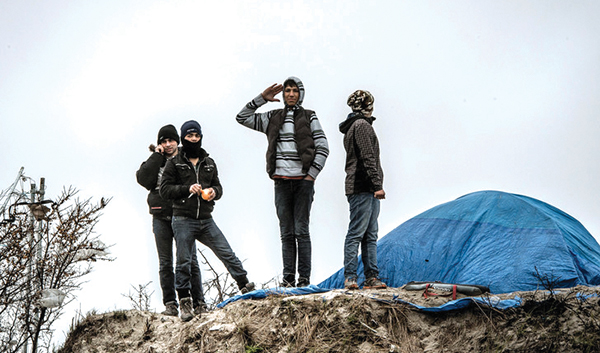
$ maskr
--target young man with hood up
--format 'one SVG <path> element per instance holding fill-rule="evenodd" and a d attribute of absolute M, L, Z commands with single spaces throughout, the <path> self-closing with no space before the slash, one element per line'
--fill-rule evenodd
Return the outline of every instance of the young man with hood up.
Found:
<path fill-rule="evenodd" d="M 388 287 L 379 278 L 377 258 L 378 220 L 380 208 L 380 200 L 385 198 L 385 192 L 383 188 L 383 171 L 381 167 L 379 145 L 378 140 L 372 125 L 375 118 L 372 114 L 373 110 L 374 98 L 368 91 L 358 90 L 349 96 L 347 103 L 353 111 L 339 126 L 340 131 L 344 134 L 344 145 L 346 152 L 346 165 L 345 192 L 349 203 L 350 213 L 350 221 L 344 247 L 344 272 L 346 289 L 358 289 L 357 279 L 358 249 L 360 244 L 362 251 L 362 260 L 364 267 L 365 282 L 363 288 L 368 289 L 382 289 Z"/>
<path fill-rule="evenodd" d="M 296 262 L 298 266 L 298 287 L 310 285 L 311 263 L 311 243 L 309 231 L 309 217 L 314 194 L 314 182 L 325 164 L 329 152 L 327 140 L 315 112 L 302 107 L 305 92 L 303 84 L 297 77 L 290 77 L 282 84 L 273 84 L 246 105 L 235 118 L 239 123 L 249 128 L 265 133 L 268 141 L 266 157 L 267 172 L 275 185 L 275 204 L 279 221 L 283 263 L 283 286 L 290 287 L 296 286 Z M 257 109 L 268 102 L 280 102 L 274 97 L 283 91 L 284 109 L 273 110 L 263 113 L 256 113 Z"/>
<path fill-rule="evenodd" d="M 172 223 L 177 247 L 176 279 L 175 286 L 180 302 L 182 321 L 190 321 L 193 317 L 190 294 L 190 275 L 192 255 L 195 250 L 195 240 L 199 241 L 211 249 L 221 261 L 236 282 L 242 293 L 246 293 L 254 289 L 254 283 L 250 282 L 241 262 L 231 248 L 227 240 L 214 221 L 211 215 L 216 200 L 220 199 L 223 193 L 218 174 L 216 163 L 202 147 L 202 131 L 198 122 L 191 120 L 184 123 L 181 128 L 182 148 L 179 154 L 166 163 L 160 188 L 160 195 L 166 199 L 173 200 L 173 219 Z"/>
<path fill-rule="evenodd" d="M 173 125 L 165 125 L 158 131 L 157 146 L 151 145 L 150 149 L 152 153 L 148 159 L 142 164 L 136 174 L 137 182 L 150 191 L 148 195 L 147 200 L 152 218 L 153 231 L 159 260 L 159 277 L 165 309 L 161 314 L 175 316 L 179 315 L 175 286 L 175 278 L 173 270 L 173 246 L 174 234 L 171 226 L 172 212 L 171 201 L 162 199 L 159 194 L 159 188 L 166 162 L 178 154 L 179 136 L 176 129 Z M 191 292 L 195 314 L 200 314 L 206 307 L 201 280 L 201 274 L 196 255 L 195 244 L 191 261 Z"/>

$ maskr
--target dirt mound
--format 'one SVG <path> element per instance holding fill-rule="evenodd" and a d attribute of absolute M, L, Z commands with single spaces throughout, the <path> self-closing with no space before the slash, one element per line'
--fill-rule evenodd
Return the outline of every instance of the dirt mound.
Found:
<path fill-rule="evenodd" d="M 420 292 L 411 292 L 396 288 L 379 291 L 338 291 L 300 296 L 273 296 L 259 300 L 240 300 L 183 324 L 178 318 L 142 311 L 123 311 L 89 316 L 73 329 L 59 353 L 160 352 L 178 353 L 207 352 L 488 352 L 600 352 L 600 288 L 579 287 L 568 290 L 527 292 L 498 295 L 499 299 L 521 298 L 523 303 L 520 307 L 502 310 L 474 304 L 465 309 L 446 313 L 423 313 L 408 305 L 396 302 L 396 298 L 423 306 L 439 306 L 452 298 L 435 296 L 425 299 Z"/>

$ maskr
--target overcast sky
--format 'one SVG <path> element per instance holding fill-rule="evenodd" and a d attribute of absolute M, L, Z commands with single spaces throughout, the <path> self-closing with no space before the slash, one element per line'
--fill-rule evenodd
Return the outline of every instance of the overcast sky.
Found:
<path fill-rule="evenodd" d="M 498 190 L 526 195 L 546 202 L 576 217 L 596 238 L 600 239 L 599 199 L 600 101 L 600 1 L 303 1 L 117 1 L 85 2 L 50 0 L 0 2 L 0 130 L 3 134 L 3 150 L 0 156 L 0 190 L 12 183 L 21 165 L 32 179 L 46 178 L 48 198 L 56 197 L 65 185 L 80 188 L 82 197 L 113 197 L 97 228 L 103 242 L 111 245 L 115 263 L 98 263 L 75 302 L 68 307 L 65 322 L 69 323 L 75 309 L 105 311 L 130 307 L 123 295 L 134 286 L 152 281 L 153 306 L 162 311 L 156 252 L 146 202 L 147 191 L 136 183 L 135 172 L 146 157 L 160 127 L 171 122 L 178 128 L 188 119 L 199 120 L 204 132 L 203 145 L 217 162 L 225 194 L 215 207 L 214 218 L 245 265 L 251 280 L 261 284 L 282 273 L 278 224 L 273 203 L 273 186 L 265 171 L 266 136 L 239 125 L 234 119 L 239 110 L 263 89 L 292 75 L 302 78 L 306 88 L 304 107 L 315 110 L 327 134 L 331 151 L 324 170 L 317 179 L 311 221 L 313 252 L 313 283 L 319 283 L 343 266 L 343 242 L 349 219 L 344 189 L 344 151 L 338 125 L 349 114 L 346 97 L 356 89 L 369 90 L 375 97 L 375 128 L 380 139 L 387 197 L 381 204 L 380 237 L 410 218 L 430 208 L 477 190 Z M 268 103 L 261 110 L 280 108 L 282 103 Z M 55 334 L 62 341 L 67 325 Z"/>

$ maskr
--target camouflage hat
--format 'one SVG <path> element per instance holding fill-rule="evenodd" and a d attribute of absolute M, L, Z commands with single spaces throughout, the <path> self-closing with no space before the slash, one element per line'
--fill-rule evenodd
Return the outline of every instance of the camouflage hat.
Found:
<path fill-rule="evenodd" d="M 357 112 L 361 113 L 365 115 L 373 111 L 374 99 L 373 95 L 369 92 L 365 90 L 357 90 L 349 96 L 347 101 L 347 105 L 351 108 L 353 112 Z"/>

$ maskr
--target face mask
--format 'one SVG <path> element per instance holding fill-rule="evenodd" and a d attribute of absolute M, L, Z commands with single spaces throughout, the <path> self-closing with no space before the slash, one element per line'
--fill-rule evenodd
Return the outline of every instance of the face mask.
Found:
<path fill-rule="evenodd" d="M 183 150 L 188 158 L 199 158 L 201 154 L 201 140 L 195 143 L 189 141 L 183 138 L 182 142 Z"/>

